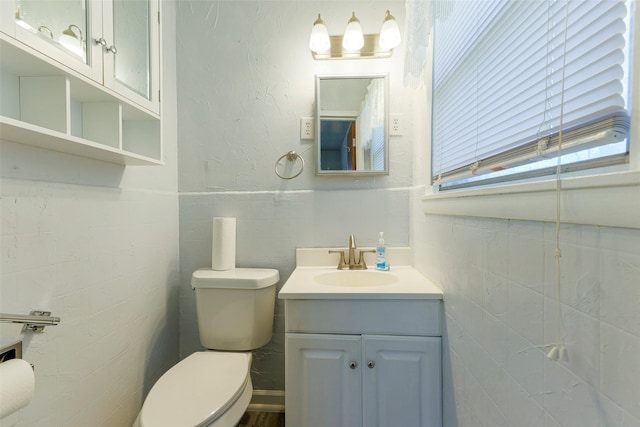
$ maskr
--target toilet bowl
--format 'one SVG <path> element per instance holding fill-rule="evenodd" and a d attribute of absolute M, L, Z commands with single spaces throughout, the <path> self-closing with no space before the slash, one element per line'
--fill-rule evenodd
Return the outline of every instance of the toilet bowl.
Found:
<path fill-rule="evenodd" d="M 252 355 L 250 350 L 263 346 L 271 340 L 275 299 L 275 285 L 279 279 L 278 270 L 240 268 L 226 271 L 202 269 L 193 273 L 191 284 L 196 296 L 196 310 L 201 344 L 209 350 L 196 352 L 181 361 L 164 374 L 152 387 L 135 422 L 133 427 L 234 427 L 247 409 L 253 390 L 250 374 Z"/>

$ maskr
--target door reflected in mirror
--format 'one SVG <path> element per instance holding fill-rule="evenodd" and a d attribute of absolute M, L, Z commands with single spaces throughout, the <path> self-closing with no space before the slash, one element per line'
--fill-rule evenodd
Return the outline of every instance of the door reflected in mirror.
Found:
<path fill-rule="evenodd" d="M 387 99 L 387 77 L 383 75 L 374 76 L 318 76 L 316 83 L 316 111 L 318 159 L 317 175 L 364 174 L 388 174 Z"/>

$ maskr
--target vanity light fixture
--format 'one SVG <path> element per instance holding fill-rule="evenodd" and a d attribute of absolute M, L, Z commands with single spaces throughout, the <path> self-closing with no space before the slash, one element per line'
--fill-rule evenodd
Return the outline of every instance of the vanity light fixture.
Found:
<path fill-rule="evenodd" d="M 309 47 L 315 60 L 326 59 L 348 59 L 371 58 L 383 58 L 391 56 L 394 48 L 400 44 L 401 38 L 399 27 L 395 19 L 387 9 L 379 34 L 364 34 L 359 20 L 353 11 L 343 35 L 329 35 L 326 25 L 319 14 L 313 25 L 309 41 Z"/>
<path fill-rule="evenodd" d="M 58 42 L 68 50 L 78 56 L 82 58 L 84 54 L 83 43 L 83 36 L 81 28 L 74 24 L 70 24 L 68 28 L 63 31 L 58 41 Z M 76 34 L 73 30 L 77 28 L 78 34 Z"/>

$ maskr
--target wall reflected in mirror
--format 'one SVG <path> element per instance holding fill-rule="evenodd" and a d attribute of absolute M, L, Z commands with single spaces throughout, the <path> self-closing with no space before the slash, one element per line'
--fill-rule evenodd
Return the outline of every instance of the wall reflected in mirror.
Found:
<path fill-rule="evenodd" d="M 318 158 L 317 175 L 327 174 L 388 174 L 387 119 L 387 77 L 382 75 L 375 76 L 337 76 L 317 77 L 316 88 L 316 95 Z"/>

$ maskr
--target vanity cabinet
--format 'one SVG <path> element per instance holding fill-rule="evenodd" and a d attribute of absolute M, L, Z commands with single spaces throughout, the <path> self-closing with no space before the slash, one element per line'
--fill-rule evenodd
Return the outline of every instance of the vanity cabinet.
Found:
<path fill-rule="evenodd" d="M 334 248 L 297 248 L 296 253 L 296 267 L 277 295 L 284 301 L 285 319 L 285 402 L 287 427 L 442 427 L 442 397 L 441 342 L 443 323 L 443 291 L 408 264 L 411 258 L 410 248 L 387 247 L 387 254 L 393 267 L 391 271 L 361 270 L 336 270 Z"/>
<path fill-rule="evenodd" d="M 371 426 L 436 427 L 441 425 L 441 337 L 366 335 L 300 334 L 290 333 L 286 337 L 286 406 L 288 427 L 355 426 Z"/>
<path fill-rule="evenodd" d="M 87 0 L 75 2 L 57 1 L 14 0 L 0 2 L 0 87 L 3 93 L 0 108 L 0 138 L 4 141 L 17 142 L 120 164 L 162 164 L 160 104 L 160 57 L 159 0 Z"/>

